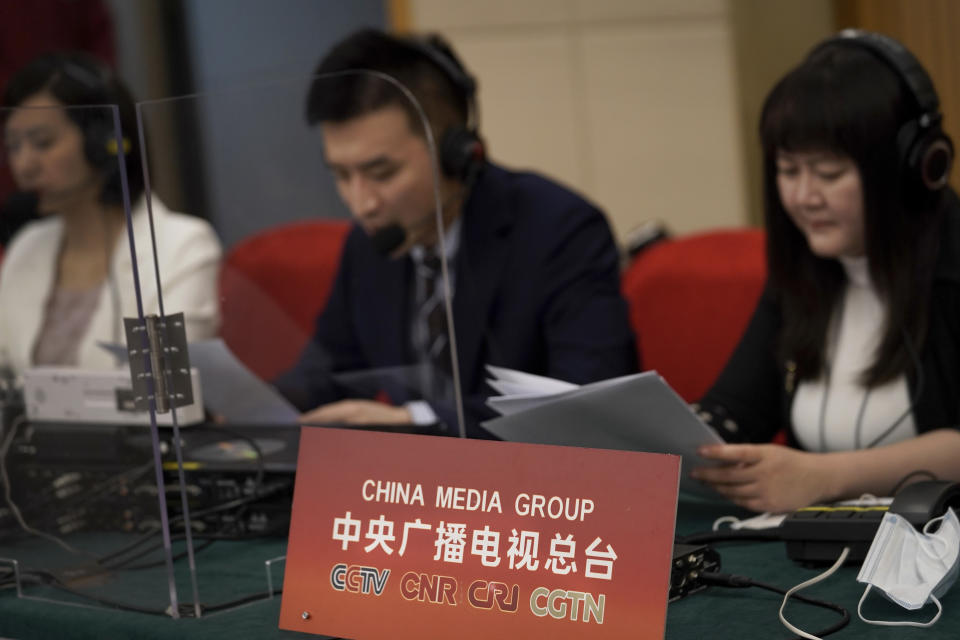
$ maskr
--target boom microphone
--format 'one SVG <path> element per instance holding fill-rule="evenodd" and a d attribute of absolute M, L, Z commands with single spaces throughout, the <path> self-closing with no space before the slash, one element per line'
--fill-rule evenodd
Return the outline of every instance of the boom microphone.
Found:
<path fill-rule="evenodd" d="M 398 224 L 391 224 L 376 231 L 370 238 L 375 250 L 380 254 L 384 256 L 388 256 L 406 241 L 406 232 L 404 228 Z"/>
<path fill-rule="evenodd" d="M 16 191 L 9 196 L 0 209 L 0 245 L 7 244 L 16 231 L 26 223 L 38 217 L 38 206 L 39 198 L 36 191 Z"/>

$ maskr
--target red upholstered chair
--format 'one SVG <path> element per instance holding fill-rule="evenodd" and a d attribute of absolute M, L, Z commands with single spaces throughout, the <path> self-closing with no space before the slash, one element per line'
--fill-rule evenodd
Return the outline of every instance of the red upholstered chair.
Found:
<path fill-rule="evenodd" d="M 623 293 L 629 305 L 631 325 L 636 334 L 638 351 L 644 369 L 656 369 L 687 402 L 697 401 L 708 389 L 719 374 L 740 338 L 753 311 L 766 277 L 764 232 L 755 229 L 713 231 L 661 241 L 640 253 L 629 266 L 623 276 Z"/>
<path fill-rule="evenodd" d="M 222 267 L 219 281 L 222 324 L 220 334 L 232 351 L 255 373 L 263 379 L 271 379 L 292 365 L 313 331 L 314 321 L 329 297 L 345 238 L 351 223 L 345 220 L 316 220 L 289 224 L 267 230 L 244 240 L 229 251 Z"/>

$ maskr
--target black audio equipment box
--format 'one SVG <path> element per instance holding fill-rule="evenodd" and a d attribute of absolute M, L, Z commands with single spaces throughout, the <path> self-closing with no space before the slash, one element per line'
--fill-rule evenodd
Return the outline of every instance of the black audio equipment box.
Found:
<path fill-rule="evenodd" d="M 31 527 L 60 536 L 77 531 L 152 531 L 160 525 L 160 513 L 152 441 L 148 428 L 68 424 L 35 423 L 20 428 L 5 458 L 12 498 Z M 191 516 L 191 527 L 194 532 L 238 536 L 264 534 L 286 535 L 289 524 L 299 433 L 299 427 L 209 427 L 186 428 L 180 431 L 185 492 Z M 180 480 L 171 429 L 161 429 L 160 447 L 168 515 L 172 530 L 183 530 Z M 0 503 L 0 537 L 19 533 L 20 527 L 5 504 Z"/>

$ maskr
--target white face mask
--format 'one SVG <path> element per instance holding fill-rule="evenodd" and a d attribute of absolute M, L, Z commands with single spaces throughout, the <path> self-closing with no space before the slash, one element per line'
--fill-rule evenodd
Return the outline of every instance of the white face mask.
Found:
<path fill-rule="evenodd" d="M 939 598 L 957 581 L 960 555 L 960 522 L 952 509 L 948 509 L 945 515 L 927 522 L 921 534 L 902 516 L 890 513 L 885 514 L 857 578 L 858 582 L 867 584 L 858 606 L 858 616 L 867 623 L 894 626 L 929 626 L 935 623 L 942 613 Z M 936 616 L 926 623 L 906 621 L 878 621 L 866 619 L 860 610 L 871 588 L 877 589 L 891 601 L 909 610 L 921 609 L 927 602 L 933 602 L 939 610 Z M 928 532 L 938 520 L 941 527 L 934 533 Z"/>

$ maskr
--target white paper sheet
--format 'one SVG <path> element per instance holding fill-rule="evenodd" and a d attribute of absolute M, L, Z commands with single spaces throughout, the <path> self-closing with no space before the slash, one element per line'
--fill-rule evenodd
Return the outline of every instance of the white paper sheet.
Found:
<path fill-rule="evenodd" d="M 259 378 L 238 360 L 221 339 L 217 338 L 188 344 L 191 364 L 199 370 L 203 387 L 205 405 L 213 414 L 221 417 L 229 424 L 285 425 L 298 423 L 299 413 L 275 388 Z"/>
<path fill-rule="evenodd" d="M 682 459 L 681 489 L 700 494 L 716 495 L 713 491 L 687 476 L 692 467 L 713 464 L 698 457 L 695 450 L 702 445 L 724 442 L 713 429 L 699 419 L 684 400 L 678 396 L 654 370 L 643 373 L 602 381 L 549 397 L 514 397 L 506 401 L 508 413 L 483 424 L 486 429 L 505 440 L 512 441 L 638 451 L 679 455 Z M 502 408 L 504 401 L 492 397 L 487 404 L 498 409 Z M 514 411 L 525 402 L 527 407 Z"/>

